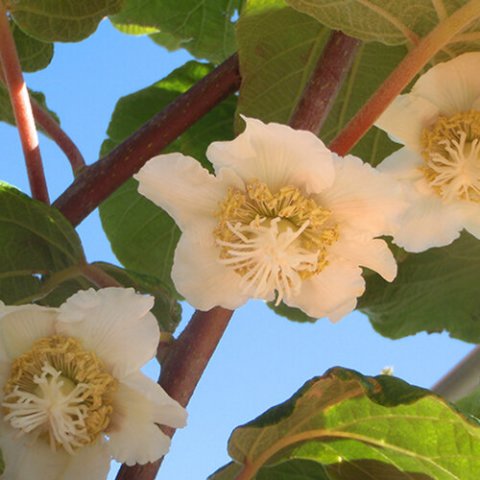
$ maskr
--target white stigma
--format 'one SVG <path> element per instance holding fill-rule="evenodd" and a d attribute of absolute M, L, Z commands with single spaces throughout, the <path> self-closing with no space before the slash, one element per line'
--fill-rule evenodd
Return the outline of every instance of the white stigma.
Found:
<path fill-rule="evenodd" d="M 34 432 L 37 436 L 47 433 L 51 449 L 55 451 L 59 444 L 69 453 L 73 454 L 75 449 L 84 445 L 89 438 L 85 424 L 85 419 L 88 414 L 88 407 L 83 404 L 88 385 L 80 383 L 74 386 L 62 374 L 46 362 L 42 368 L 41 376 L 34 375 L 33 381 L 38 387 L 36 393 L 21 391 L 17 385 L 12 392 L 6 395 L 2 406 L 8 409 L 9 413 L 3 418 L 23 434 Z"/>
<path fill-rule="evenodd" d="M 475 139 L 471 142 L 467 142 L 467 136 L 465 132 L 458 132 L 458 140 L 453 138 L 439 142 L 444 148 L 447 155 L 436 153 L 431 154 L 431 159 L 428 163 L 428 166 L 434 174 L 429 179 L 430 186 L 439 191 L 441 197 L 448 201 L 459 199 L 463 199 L 469 201 L 478 201 L 480 194 L 480 144 L 479 139 Z"/>
<path fill-rule="evenodd" d="M 300 272 L 314 272 L 317 268 L 319 252 L 313 252 L 301 247 L 299 238 L 311 222 L 305 221 L 301 227 L 294 231 L 290 225 L 284 226 L 287 222 L 278 217 L 271 220 L 264 219 L 252 221 L 249 225 L 227 223 L 227 227 L 238 240 L 231 242 L 217 239 L 217 244 L 225 249 L 228 256 L 219 261 L 238 270 L 244 270 L 240 284 L 243 292 L 258 298 L 268 298 L 273 291 L 277 291 L 276 305 L 280 304 L 283 299 L 299 292 L 302 280 Z"/>

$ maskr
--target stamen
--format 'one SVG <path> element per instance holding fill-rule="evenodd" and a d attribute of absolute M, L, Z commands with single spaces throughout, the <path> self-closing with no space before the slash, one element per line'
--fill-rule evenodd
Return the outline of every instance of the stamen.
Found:
<path fill-rule="evenodd" d="M 296 187 L 286 186 L 273 195 L 265 184 L 256 181 L 246 185 L 246 192 L 234 189 L 230 190 L 218 213 L 219 222 L 214 233 L 217 244 L 220 248 L 220 262 L 232 268 L 242 276 L 240 286 L 244 292 L 255 297 L 269 299 L 276 291 L 276 302 L 277 306 L 284 298 L 299 292 L 302 280 L 320 272 L 327 264 L 327 249 L 338 237 L 337 227 L 330 220 L 331 215 L 330 211 L 321 207 L 311 198 L 304 196 Z"/>
<path fill-rule="evenodd" d="M 450 117 L 440 116 L 433 126 L 423 131 L 422 136 L 422 153 L 425 163 L 421 169 L 428 183 L 435 193 L 448 202 L 456 200 L 463 200 L 480 203 L 480 112 L 474 110 L 456 114 Z"/>
<path fill-rule="evenodd" d="M 61 447 L 71 455 L 79 448 L 93 442 L 108 425 L 112 409 L 111 404 L 111 394 L 117 382 L 105 371 L 103 366 L 93 352 L 85 351 L 77 340 L 68 337 L 52 336 L 36 341 L 30 350 L 19 357 L 13 362 L 11 374 L 4 388 L 6 394 L 2 405 L 5 410 L 4 420 L 17 430 L 19 435 L 31 434 L 33 439 L 45 438 L 53 451 Z"/>

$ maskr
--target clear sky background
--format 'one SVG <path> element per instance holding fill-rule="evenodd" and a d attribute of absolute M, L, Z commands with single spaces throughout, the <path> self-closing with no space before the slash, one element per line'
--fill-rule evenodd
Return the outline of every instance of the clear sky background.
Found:
<path fill-rule="evenodd" d="M 228 438 L 233 428 L 254 418 L 270 407 L 287 399 L 309 379 L 334 366 L 353 368 L 367 375 L 377 375 L 384 366 L 393 366 L 396 375 L 413 384 L 429 388 L 471 349 L 472 345 L 451 339 L 445 334 L 422 334 L 395 341 L 383 338 L 373 330 L 365 316 L 355 312 L 335 325 L 324 319 L 312 324 L 298 324 L 276 316 L 261 302 L 253 301 L 236 312 L 225 335 L 197 389 L 188 409 L 190 417 L 188 426 L 176 434 L 171 449 L 157 478 L 165 480 L 190 480 L 203 479 L 228 461 L 226 447 Z M 25 76 L 29 87 L 46 93 L 48 106 L 60 116 L 63 127 L 75 141 L 89 163 L 95 162 L 117 99 L 158 81 L 189 58 L 185 52 L 169 53 L 146 38 L 127 36 L 116 31 L 108 21 L 103 21 L 95 35 L 78 44 L 56 44 L 53 61 L 46 70 Z M 29 193 L 28 184 L 18 134 L 11 126 L 0 124 L 0 178 Z M 41 146 L 51 198 L 55 199 L 73 180 L 67 160 L 54 144 L 41 135 Z M 82 223 L 78 230 L 90 261 L 100 260 L 117 263 L 95 213 Z M 193 311 L 188 305 L 184 305 L 184 326 Z M 149 372 L 156 378 L 159 367 L 151 366 Z"/>

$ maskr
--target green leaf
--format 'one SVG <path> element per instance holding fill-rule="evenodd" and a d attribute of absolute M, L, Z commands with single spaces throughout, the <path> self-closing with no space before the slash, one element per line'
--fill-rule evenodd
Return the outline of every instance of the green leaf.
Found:
<path fill-rule="evenodd" d="M 249 2 L 250 7 L 240 20 L 238 26 L 239 51 L 242 80 L 238 109 L 240 113 L 263 120 L 287 123 L 301 97 L 304 88 L 331 32 L 310 17 L 285 6 L 277 0 L 254 0 Z M 406 54 L 406 49 L 402 47 L 389 48 L 379 43 L 369 43 L 360 47 L 351 71 L 337 98 L 333 108 L 320 134 L 320 138 L 327 143 L 332 140 L 391 72 Z M 351 152 L 374 166 L 399 147 L 389 139 L 385 133 L 373 127 Z"/>
<path fill-rule="evenodd" d="M 93 265 L 99 268 L 112 277 L 125 288 L 131 287 L 140 293 L 152 295 L 155 299 L 155 304 L 151 311 L 156 317 L 160 327 L 161 331 L 173 333 L 181 319 L 181 307 L 174 297 L 173 293 L 158 279 L 150 276 L 142 275 L 136 273 L 105 262 L 94 262 Z M 91 282 L 82 276 L 79 269 L 78 272 L 66 278 L 37 303 L 42 305 L 55 307 L 60 305 L 65 302 L 68 298 L 79 290 L 84 290 L 90 288 L 97 288 Z M 45 277 L 43 285 L 45 285 L 51 278 Z"/>
<path fill-rule="evenodd" d="M 174 288 L 170 278 L 174 250 L 179 236 L 179 231 L 172 219 L 162 210 L 137 192 L 137 181 L 130 180 L 100 205 L 100 213 L 103 227 L 111 243 L 112 249 L 121 263 L 127 268 L 133 271 L 157 277 L 169 287 Z M 214 67 L 196 62 L 189 62 L 161 81 L 147 88 L 121 99 L 116 106 L 108 131 L 109 138 L 102 147 L 102 153 L 106 153 L 183 92 L 209 72 Z M 166 149 L 164 153 L 175 151 L 198 158 L 207 169 L 211 167 L 205 157 L 206 148 L 212 141 L 232 139 L 233 135 L 232 125 L 236 101 L 235 97 L 230 97 L 203 117 Z"/>
<path fill-rule="evenodd" d="M 176 44 L 186 49 L 194 56 L 198 58 L 204 58 L 215 63 L 219 63 L 236 51 L 234 24 L 232 17 L 240 6 L 243 0 L 147 0 L 140 2 L 136 0 L 126 0 L 120 13 L 111 18 L 113 23 L 123 28 L 127 25 L 134 25 L 140 27 L 150 27 L 155 28 L 162 32 L 162 36 L 155 39 L 164 46 Z"/>
<path fill-rule="evenodd" d="M 250 0 L 246 12 L 242 13 L 237 27 L 238 37 L 240 66 L 242 77 L 238 109 L 239 113 L 268 122 L 288 123 L 290 117 L 293 112 L 312 71 L 329 35 L 330 31 L 310 17 L 285 6 L 284 2 L 276 0 Z"/>
<path fill-rule="evenodd" d="M 333 29 L 341 30 L 350 35 L 365 40 L 374 40 L 391 45 L 403 44 L 414 41 L 417 36 L 423 36 L 433 29 L 444 15 L 450 14 L 460 6 L 468 2 L 465 0 L 452 0 L 433 2 L 429 0 L 404 0 L 400 2 L 396 0 L 369 0 L 368 2 L 360 0 L 348 0 L 340 2 L 333 2 L 329 0 L 285 0 L 294 8 L 312 16 L 322 23 Z"/>
<path fill-rule="evenodd" d="M 316 462 L 300 460 L 294 460 L 261 470 L 256 477 L 257 480 L 332 480 L 327 474 L 324 467 Z M 242 469 L 241 465 L 232 462 L 227 465 L 210 476 L 208 480 L 235 480 Z M 393 480 L 390 476 L 388 480 Z M 372 480 L 371 476 L 368 480 Z M 359 478 L 354 480 L 360 480 Z"/>
<path fill-rule="evenodd" d="M 79 41 L 91 35 L 96 29 L 100 21 L 105 17 L 119 11 L 123 0 L 17 0 L 9 3 L 9 11 L 15 21 L 21 29 L 29 35 L 43 41 L 49 42 L 53 41 L 72 42 Z"/>
<path fill-rule="evenodd" d="M 369 317 L 375 329 L 385 336 L 392 338 L 399 338 L 422 331 L 433 332 L 448 331 L 452 337 L 480 344 L 480 298 L 478 294 L 477 287 L 480 282 L 480 242 L 467 233 L 450 245 L 442 248 L 433 248 L 421 254 L 411 254 L 403 253 L 396 280 L 391 284 L 383 281 L 377 276 L 368 277 L 366 294 L 362 298 L 359 306 Z"/>
<path fill-rule="evenodd" d="M 14 22 L 10 22 L 11 27 L 22 69 L 25 72 L 34 72 L 46 68 L 50 63 L 52 59 L 54 51 L 54 47 L 52 43 L 43 42 L 32 37 L 24 33 Z"/>
<path fill-rule="evenodd" d="M 349 369 L 333 368 L 321 377 L 310 380 L 288 401 L 269 410 L 255 420 L 234 430 L 229 441 L 229 454 L 237 464 L 243 465 L 242 480 L 253 478 L 261 480 L 310 478 L 344 480 L 398 479 L 413 480 L 463 480 L 476 478 L 480 467 L 480 424 L 472 417 L 466 417 L 439 397 L 426 390 L 408 384 L 399 379 L 388 376 L 366 377 Z M 227 480 L 234 467 L 228 466 L 211 478 Z M 306 477 L 299 476 L 300 467 L 306 471 Z"/>
<path fill-rule="evenodd" d="M 79 238 L 71 225 L 57 210 L 30 198 L 6 183 L 0 182 L 0 300 L 8 304 L 16 302 L 37 292 L 40 286 L 40 276 L 63 270 L 82 261 L 84 257 L 82 248 Z"/>

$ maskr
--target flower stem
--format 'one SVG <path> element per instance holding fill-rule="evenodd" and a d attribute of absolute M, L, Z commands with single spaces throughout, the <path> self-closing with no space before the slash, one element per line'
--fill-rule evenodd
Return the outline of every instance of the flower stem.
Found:
<path fill-rule="evenodd" d="M 32 197 L 49 205 L 49 197 L 42 163 L 37 134 L 28 92 L 23 76 L 15 44 L 4 4 L 0 1 L 0 59 L 16 122 L 19 133 L 26 164 Z"/>
<path fill-rule="evenodd" d="M 45 109 L 32 97 L 30 97 L 30 101 L 35 122 L 41 127 L 66 155 L 71 165 L 74 175 L 75 175 L 86 166 L 85 161 L 78 148 L 68 135 L 63 131 L 59 124 L 46 109 Z M 1 71 L 0 70 L 0 82 L 6 85 L 6 81 Z"/>
<path fill-rule="evenodd" d="M 74 175 L 77 175 L 86 165 L 84 158 L 76 145 L 60 126 L 56 120 L 33 98 L 31 98 L 31 102 L 34 118 L 37 123 L 50 137 L 58 146 L 62 150 L 69 161 Z"/>
<path fill-rule="evenodd" d="M 196 311 L 185 329 L 170 349 L 162 365 L 159 383 L 171 397 L 178 401 L 182 406 L 186 406 L 190 399 L 198 382 L 227 327 L 233 311 L 217 307 L 207 312 Z M 162 461 L 161 460 L 143 465 L 135 465 L 131 467 L 122 466 L 116 478 L 118 480 L 154 480 Z M 163 431 L 172 438 L 175 429 L 164 427 Z"/>
<path fill-rule="evenodd" d="M 108 154 L 82 172 L 64 193 L 53 204 L 58 208 L 75 227 L 104 200 L 135 173 L 153 156 L 157 154 L 221 101 L 238 89 L 240 84 L 240 76 L 238 68 L 238 57 L 233 55 L 189 90 L 181 95 Z"/>
<path fill-rule="evenodd" d="M 471 0 L 462 7 L 455 11 L 452 15 L 441 22 L 412 49 L 369 100 L 331 143 L 328 148 L 340 155 L 345 155 L 355 145 L 387 107 L 402 91 L 414 77 L 439 50 L 446 46 L 453 37 L 462 31 L 480 16 L 480 0 Z"/>
<path fill-rule="evenodd" d="M 341 32 L 337 31 L 332 33 L 314 70 L 299 102 L 291 118 L 289 123 L 292 128 L 312 131 L 313 133 L 318 134 L 328 116 L 340 89 L 349 71 L 359 47 L 361 41 L 348 36 Z"/>
<path fill-rule="evenodd" d="M 113 277 L 97 266 L 93 264 L 86 263 L 79 266 L 81 275 L 87 279 L 97 287 L 99 288 L 114 287 L 122 287 L 122 285 L 115 279 Z"/>

